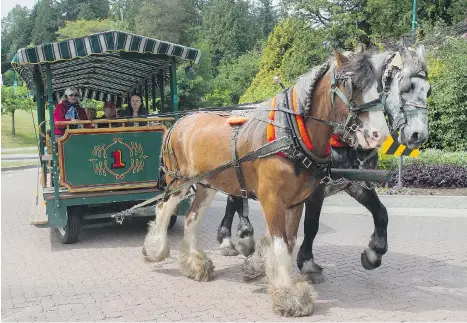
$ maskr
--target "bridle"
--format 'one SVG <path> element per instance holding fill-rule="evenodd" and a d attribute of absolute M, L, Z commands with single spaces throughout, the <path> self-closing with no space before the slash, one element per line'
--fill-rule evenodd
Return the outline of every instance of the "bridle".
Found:
<path fill-rule="evenodd" d="M 331 107 L 334 108 L 334 100 L 336 95 L 338 96 L 349 110 L 349 114 L 347 117 L 345 124 L 338 128 L 344 129 L 344 134 L 341 139 L 346 140 L 351 131 L 355 132 L 362 127 L 362 123 L 358 116 L 361 112 L 378 111 L 384 111 L 385 98 L 382 92 L 378 99 L 359 105 L 357 105 L 352 102 L 353 88 L 351 76 L 347 74 L 337 73 L 334 72 L 334 65 L 332 65 L 330 69 L 330 78 L 331 86 L 330 93 Z M 339 80 L 343 83 L 345 94 L 341 91 L 337 84 Z M 369 138 L 368 133 L 364 132 L 363 134 L 365 138 Z"/>
<path fill-rule="evenodd" d="M 401 75 L 399 81 L 399 114 L 396 116 L 392 116 L 386 108 L 385 109 L 388 114 L 389 126 L 397 131 L 409 123 L 407 117 L 412 115 L 421 114 L 419 113 L 427 114 L 428 106 L 415 103 L 416 102 L 406 101 L 401 95 L 410 91 L 411 82 L 410 78 L 418 78 L 427 80 L 427 73 L 426 69 L 421 68 L 415 71 L 411 71 L 409 75 Z M 395 52 L 387 58 L 385 70 L 382 77 L 383 91 L 382 93 L 384 104 L 389 94 L 391 85 L 395 78 L 395 74 L 403 72 L 401 68 L 395 65 L 390 65 L 390 63 L 396 54 Z M 431 87 L 426 95 L 429 97 L 431 93 Z M 419 74 L 423 72 L 426 76 Z"/>

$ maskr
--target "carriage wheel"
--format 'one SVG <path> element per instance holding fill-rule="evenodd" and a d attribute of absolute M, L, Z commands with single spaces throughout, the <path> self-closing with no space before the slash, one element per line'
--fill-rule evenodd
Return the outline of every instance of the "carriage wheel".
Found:
<path fill-rule="evenodd" d="M 177 215 L 172 215 L 170 219 L 169 228 L 169 229 L 173 227 L 175 224 L 177 220 Z"/>
<path fill-rule="evenodd" d="M 55 228 L 55 231 L 59 240 L 63 244 L 71 244 L 77 242 L 79 239 L 83 218 L 81 215 L 77 214 L 77 209 L 68 207 L 67 212 L 68 217 L 66 227 L 59 227 Z"/>

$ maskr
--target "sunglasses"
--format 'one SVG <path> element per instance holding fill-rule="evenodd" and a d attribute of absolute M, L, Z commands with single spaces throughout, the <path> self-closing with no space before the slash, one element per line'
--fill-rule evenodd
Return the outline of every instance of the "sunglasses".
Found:
<path fill-rule="evenodd" d="M 68 96 L 73 97 L 79 97 L 79 95 L 75 93 L 73 94 L 68 95 Z"/>

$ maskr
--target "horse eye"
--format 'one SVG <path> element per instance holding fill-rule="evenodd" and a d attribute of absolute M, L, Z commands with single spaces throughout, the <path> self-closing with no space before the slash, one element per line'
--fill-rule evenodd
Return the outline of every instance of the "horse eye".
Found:
<path fill-rule="evenodd" d="M 414 90 L 415 88 L 415 84 L 413 83 L 412 82 L 410 86 L 411 90 Z"/>

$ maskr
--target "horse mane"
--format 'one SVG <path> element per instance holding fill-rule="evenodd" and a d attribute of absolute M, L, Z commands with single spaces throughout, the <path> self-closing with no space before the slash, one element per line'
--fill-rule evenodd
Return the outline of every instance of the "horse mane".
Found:
<path fill-rule="evenodd" d="M 348 57 L 348 61 L 339 69 L 334 72 L 337 74 L 351 76 L 353 94 L 357 95 L 371 87 L 374 83 L 376 81 L 380 79 L 382 75 L 378 76 L 374 68 L 370 59 L 371 55 L 364 53 L 353 53 Z M 318 79 L 322 77 L 330 65 L 335 61 L 334 56 L 331 56 L 324 64 L 314 67 L 299 77 L 295 85 L 298 95 L 298 100 L 301 106 L 304 107 L 304 111 L 309 111 L 311 108 L 311 99 L 314 88 Z M 326 70 L 321 70 L 324 66 Z"/>
<path fill-rule="evenodd" d="M 347 62 L 337 72 L 344 75 L 349 75 L 352 81 L 353 91 L 354 94 L 359 94 L 367 90 L 378 80 L 377 73 L 370 59 L 372 57 L 367 53 L 354 53 L 349 56 Z"/>

